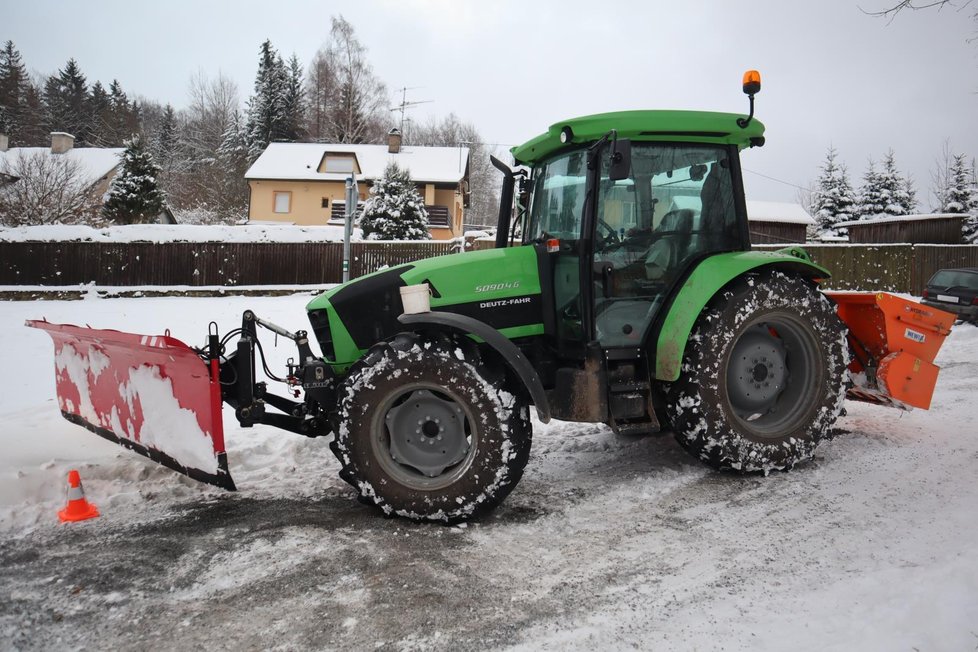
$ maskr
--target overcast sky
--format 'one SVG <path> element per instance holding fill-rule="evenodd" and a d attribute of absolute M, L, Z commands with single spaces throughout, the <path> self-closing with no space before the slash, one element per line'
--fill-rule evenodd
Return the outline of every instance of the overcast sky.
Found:
<path fill-rule="evenodd" d="M 188 81 L 198 70 L 211 77 L 220 71 L 237 82 L 243 103 L 252 90 L 260 43 L 268 37 L 285 58 L 295 53 L 305 66 L 328 37 L 331 15 L 342 14 L 354 27 L 378 76 L 393 90 L 407 85 L 409 100 L 432 100 L 410 111 L 415 120 L 451 112 L 475 124 L 486 141 L 508 146 L 523 142 L 564 118 L 613 110 L 659 108 L 747 111 L 747 101 L 739 89 L 743 70 L 756 67 L 763 75 L 763 89 L 757 100 L 757 115 L 767 126 L 767 146 L 744 153 L 748 198 L 795 201 L 798 189 L 760 175 L 805 187 L 816 177 L 827 147 L 834 143 L 857 186 L 869 158 L 878 159 L 892 146 L 900 168 L 915 178 L 922 210 L 931 208 L 931 171 L 946 139 L 956 152 L 978 157 L 978 42 L 966 42 L 978 29 L 972 17 L 978 7 L 902 13 L 890 22 L 863 14 L 898 0 L 719 1 L 569 2 L 411 0 L 186 2 L 1 0 L 0 41 L 13 40 L 30 70 L 49 76 L 73 56 L 90 82 L 119 80 L 126 92 L 185 107 Z"/>

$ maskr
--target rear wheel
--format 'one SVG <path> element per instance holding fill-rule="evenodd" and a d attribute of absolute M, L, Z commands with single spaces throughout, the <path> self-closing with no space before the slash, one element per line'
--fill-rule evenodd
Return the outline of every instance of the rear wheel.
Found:
<path fill-rule="evenodd" d="M 752 471 L 784 470 L 812 457 L 818 444 L 827 436 L 842 407 L 847 351 L 845 330 L 830 301 L 809 282 L 777 272 L 746 279 L 724 293 L 700 315 L 687 345 L 680 378 L 667 389 L 667 411 L 678 441 L 689 451 L 716 468 Z"/>
<path fill-rule="evenodd" d="M 363 501 L 381 508 L 385 513 L 420 520 L 455 522 L 478 516 L 499 504 L 520 480 L 529 456 L 531 433 L 527 403 L 523 398 L 504 389 L 504 374 L 495 372 L 481 362 L 476 348 L 469 341 L 456 343 L 447 338 L 437 339 L 402 333 L 391 341 L 376 345 L 353 367 L 338 391 L 338 408 L 334 416 L 335 441 L 330 446 L 342 464 L 341 477 L 357 489 Z"/>

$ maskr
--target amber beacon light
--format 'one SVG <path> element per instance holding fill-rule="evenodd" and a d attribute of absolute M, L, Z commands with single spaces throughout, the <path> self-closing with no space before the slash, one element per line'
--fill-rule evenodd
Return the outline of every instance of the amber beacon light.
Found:
<path fill-rule="evenodd" d="M 747 70 L 743 76 L 743 92 L 748 95 L 752 96 L 761 90 L 761 78 L 760 73 L 756 70 Z"/>
<path fill-rule="evenodd" d="M 743 77 L 743 92 L 748 95 L 750 108 L 749 115 L 745 118 L 738 118 L 737 123 L 739 127 L 746 128 L 753 117 L 754 111 L 754 95 L 759 92 L 761 88 L 761 82 L 760 73 L 756 70 L 748 70 Z"/>

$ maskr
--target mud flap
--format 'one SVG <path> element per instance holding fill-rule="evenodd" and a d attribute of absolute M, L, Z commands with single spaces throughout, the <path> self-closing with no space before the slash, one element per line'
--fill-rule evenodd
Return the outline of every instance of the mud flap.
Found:
<path fill-rule="evenodd" d="M 849 368 L 853 386 L 848 390 L 847 398 L 905 409 L 912 407 L 929 409 L 940 369 L 933 363 L 956 317 L 952 314 L 888 293 L 860 293 L 826 292 L 836 304 L 839 316 L 849 329 L 849 340 L 852 357 Z"/>
<path fill-rule="evenodd" d="M 56 388 L 61 413 L 68 420 L 191 478 L 229 490 L 236 490 L 229 472 L 224 440 L 218 361 L 205 362 L 192 348 L 169 335 L 149 336 L 31 320 L 25 325 L 47 331 L 54 343 Z"/>

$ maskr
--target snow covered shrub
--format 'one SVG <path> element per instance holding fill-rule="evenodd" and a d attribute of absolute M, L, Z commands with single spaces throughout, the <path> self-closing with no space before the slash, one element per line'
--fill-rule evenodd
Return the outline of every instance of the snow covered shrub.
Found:
<path fill-rule="evenodd" d="M 385 169 L 384 176 L 374 184 L 370 191 L 370 196 L 364 205 L 359 223 L 365 240 L 430 240 L 428 215 L 422 199 L 410 178 L 409 171 L 392 162 Z"/>

